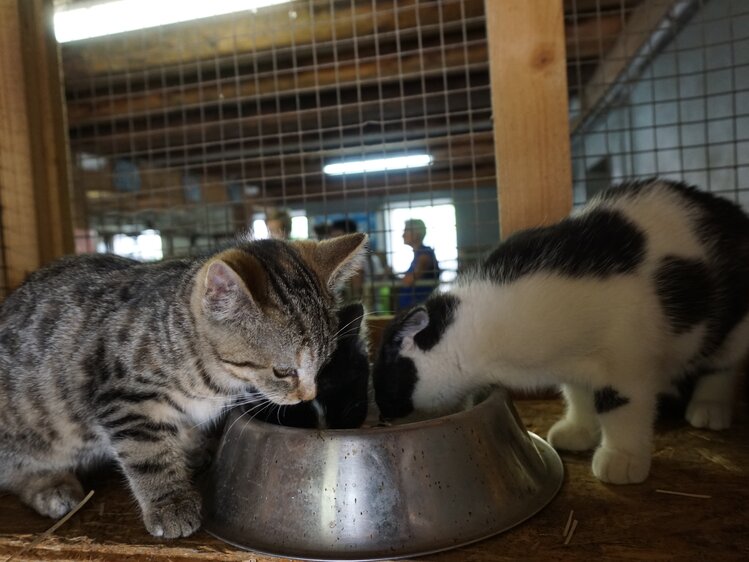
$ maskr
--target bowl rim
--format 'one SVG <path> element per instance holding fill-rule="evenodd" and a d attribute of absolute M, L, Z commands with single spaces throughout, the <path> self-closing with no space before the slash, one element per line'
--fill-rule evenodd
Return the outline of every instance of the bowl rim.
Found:
<path fill-rule="evenodd" d="M 498 401 L 513 403 L 509 393 L 503 386 L 494 385 L 484 394 L 480 394 L 477 402 L 469 407 L 449 414 L 385 426 L 376 426 L 342 429 L 328 429 L 302 428 L 275 424 L 250 417 L 239 424 L 244 412 L 239 412 L 238 408 L 233 409 L 228 415 L 226 421 L 229 426 L 223 433 L 239 431 L 251 424 L 257 430 L 262 430 L 268 433 L 281 433 L 301 435 L 306 434 L 319 438 L 357 435 L 362 436 L 374 434 L 381 435 L 386 433 L 391 434 L 405 433 L 459 422 L 463 418 L 473 417 L 479 411 Z"/>

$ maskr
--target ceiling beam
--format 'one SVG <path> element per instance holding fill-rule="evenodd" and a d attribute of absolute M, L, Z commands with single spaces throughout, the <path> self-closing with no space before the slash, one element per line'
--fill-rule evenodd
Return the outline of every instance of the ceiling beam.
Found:
<path fill-rule="evenodd" d="M 107 37 L 64 44 L 64 71 L 70 80 L 85 79 L 93 76 L 142 71 L 149 68 L 159 68 L 166 72 L 179 71 L 181 65 L 199 60 L 219 61 L 222 57 L 235 57 L 237 53 L 277 52 L 303 45 L 320 46 L 329 42 L 358 41 L 369 36 L 402 35 L 433 27 L 436 32 L 450 23 L 461 26 L 469 19 L 483 17 L 484 0 L 447 1 L 389 0 L 353 4 L 318 0 L 310 2 L 308 10 L 300 10 L 298 3 L 265 8 L 256 12 L 245 12 L 162 27 L 150 32 L 126 33 L 117 38 Z"/>
<path fill-rule="evenodd" d="M 209 108 L 218 105 L 227 106 L 250 100 L 257 103 L 259 98 L 283 98 L 330 90 L 359 89 L 385 82 L 418 80 L 465 72 L 466 66 L 486 66 L 487 57 L 486 44 L 482 43 L 465 49 L 435 47 L 411 54 L 389 56 L 351 61 L 342 64 L 330 63 L 304 69 L 292 69 L 276 73 L 270 72 L 260 76 L 252 75 L 202 82 L 184 87 L 152 88 L 141 92 L 98 96 L 86 99 L 71 95 L 68 104 L 68 118 L 71 126 L 80 126 L 120 119 L 132 119 L 160 113 L 189 110 L 194 107 Z"/>

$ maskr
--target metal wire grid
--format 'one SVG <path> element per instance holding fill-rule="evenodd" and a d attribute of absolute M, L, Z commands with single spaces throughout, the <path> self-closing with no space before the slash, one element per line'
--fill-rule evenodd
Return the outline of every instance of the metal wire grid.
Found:
<path fill-rule="evenodd" d="M 579 67 L 571 69 L 572 117 L 573 128 L 572 143 L 575 204 L 582 204 L 594 193 L 610 183 L 635 178 L 658 176 L 686 182 L 727 197 L 749 208 L 749 3 L 733 0 L 610 2 L 605 9 L 601 0 L 597 10 L 585 16 L 600 21 L 618 19 L 620 29 L 615 38 L 601 36 L 601 48 L 594 59 L 597 69 L 607 65 L 621 72 L 604 76 L 589 72 L 586 83 L 585 71 Z M 585 106 L 584 92 L 593 89 L 603 92 L 596 107 Z M 640 48 L 618 49 L 613 44 L 628 38 Z M 567 25 L 582 26 L 585 20 L 572 12 Z M 600 84 L 591 84 L 591 79 L 599 79 Z"/>
<path fill-rule="evenodd" d="M 206 25 L 206 35 L 217 43 L 233 43 L 233 48 L 220 48 L 211 56 L 201 56 L 201 29 L 190 25 L 193 34 L 177 36 L 167 28 L 137 32 L 142 48 L 131 38 L 136 34 L 96 40 L 96 55 L 91 47 L 71 45 L 63 47 L 63 67 L 77 70 L 65 73 L 71 148 L 76 166 L 74 211 L 80 250 L 110 248 L 114 233 L 136 233 L 147 227 L 161 231 L 165 256 L 198 252 L 251 227 L 253 219 L 272 208 L 288 208 L 318 220 L 365 215 L 376 248 L 383 249 L 389 226 L 382 218 L 387 205 L 413 205 L 448 200 L 456 204 L 461 259 L 470 260 L 496 242 L 497 232 L 496 199 L 493 142 L 483 0 L 421 1 L 398 0 L 393 2 L 313 0 L 292 2 L 264 12 L 236 14 L 216 26 Z M 434 156 L 434 164 L 426 169 L 332 178 L 321 173 L 322 165 L 343 157 L 376 156 L 425 150 Z M 176 45 L 181 56 L 161 65 L 150 60 L 155 44 Z M 89 57 L 89 69 L 75 67 L 84 55 Z M 127 185 L 139 178 L 139 190 Z"/>
<path fill-rule="evenodd" d="M 376 247 L 381 250 L 391 227 L 383 217 L 388 206 L 450 201 L 456 205 L 460 266 L 467 264 L 497 242 L 495 174 L 483 0 L 377 2 L 309 0 L 273 8 L 264 16 L 247 13 L 179 35 L 168 27 L 98 40 L 94 48 L 66 46 L 63 51 L 69 116 L 71 145 L 76 165 L 75 220 L 80 250 L 100 249 L 113 233 L 136 233 L 149 226 L 162 232 L 165 256 L 198 252 L 249 228 L 267 209 L 281 207 L 303 212 L 314 220 L 364 216 Z M 565 0 L 575 199 L 576 205 L 612 181 L 656 175 L 681 179 L 746 203 L 749 181 L 747 168 L 749 5 L 735 0 Z M 381 155 L 426 148 L 436 159 L 430 168 L 332 179 L 321 173 L 323 164 L 341 157 Z M 120 189 L 137 175 L 141 183 L 139 190 Z M 221 46 L 206 52 L 206 42 Z"/>

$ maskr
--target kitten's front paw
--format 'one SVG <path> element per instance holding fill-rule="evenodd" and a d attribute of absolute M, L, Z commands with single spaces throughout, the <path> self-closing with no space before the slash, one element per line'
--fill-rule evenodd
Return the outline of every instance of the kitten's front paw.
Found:
<path fill-rule="evenodd" d="M 56 519 L 65 515 L 79 503 L 84 497 L 83 489 L 78 481 L 70 479 L 53 486 L 46 488 L 40 490 L 31 495 L 29 503 L 38 513 Z"/>
<path fill-rule="evenodd" d="M 192 534 L 200 527 L 201 519 L 201 504 L 200 497 L 194 490 L 168 496 L 156 505 L 151 506 L 144 516 L 144 521 L 147 531 L 156 537 L 171 538 L 186 537 Z"/>
<path fill-rule="evenodd" d="M 622 451 L 601 446 L 594 454 L 592 464 L 593 473 L 600 481 L 616 484 L 631 484 L 643 482 L 648 476 L 652 457 L 648 454 L 636 455 Z"/>
<path fill-rule="evenodd" d="M 693 427 L 700 428 L 708 428 L 714 430 L 721 430 L 729 428 L 731 423 L 731 406 L 723 402 L 715 401 L 694 401 L 689 403 L 685 416 L 687 420 Z"/>
<path fill-rule="evenodd" d="M 600 443 L 600 428 L 591 429 L 590 427 L 574 423 L 566 419 L 562 419 L 555 423 L 549 431 L 547 438 L 548 442 L 556 449 L 572 451 L 583 451 L 592 449 Z"/>

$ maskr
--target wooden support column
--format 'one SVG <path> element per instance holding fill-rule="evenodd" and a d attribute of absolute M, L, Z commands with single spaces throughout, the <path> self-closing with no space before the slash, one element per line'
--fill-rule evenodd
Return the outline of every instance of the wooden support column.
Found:
<path fill-rule="evenodd" d="M 553 223 L 567 215 L 572 206 L 572 185 L 563 9 L 563 0 L 485 0 L 492 94 L 492 100 L 501 239 L 519 229 Z"/>
<path fill-rule="evenodd" d="M 52 259 L 73 251 L 68 190 L 70 184 L 57 45 L 52 30 L 52 2 L 48 0 L 0 0 L 0 226 L 2 230 L 2 272 L 5 289 L 13 289 L 32 271 Z"/>

